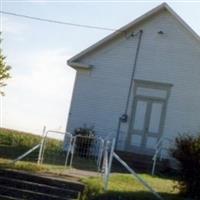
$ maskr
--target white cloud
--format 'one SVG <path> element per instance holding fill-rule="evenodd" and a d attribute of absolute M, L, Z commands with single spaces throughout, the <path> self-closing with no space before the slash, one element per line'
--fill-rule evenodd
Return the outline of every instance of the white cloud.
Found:
<path fill-rule="evenodd" d="M 67 113 L 69 108 L 75 75 L 75 71 L 66 65 L 66 61 L 71 55 L 62 49 L 57 49 L 55 50 L 43 50 L 36 53 L 28 53 L 25 56 L 25 62 L 22 69 L 20 70 L 22 63 L 18 60 L 12 61 L 15 67 L 12 72 L 12 79 L 10 80 L 6 89 L 6 96 L 3 101 L 3 126 L 16 129 L 37 132 L 42 129 L 44 123 L 49 128 L 55 128 L 59 127 L 63 130 L 65 129 L 67 117 Z M 28 68 L 27 72 L 23 72 L 26 71 L 24 67 Z"/>
<path fill-rule="evenodd" d="M 22 87 L 25 83 L 26 85 L 26 90 L 31 90 L 32 93 L 36 93 L 44 96 L 45 95 L 51 95 L 51 96 L 55 95 L 62 90 L 59 86 L 62 86 L 66 81 L 66 80 L 70 81 L 73 80 L 74 76 L 74 70 L 71 70 L 73 69 L 67 67 L 66 62 L 67 56 L 68 58 L 67 53 L 65 55 L 64 51 L 59 49 L 60 50 L 45 50 L 35 53 L 37 54 L 32 54 L 26 55 L 24 56 L 28 56 L 26 59 L 28 63 L 27 67 L 29 72 L 25 74 L 23 73 L 19 74 L 15 77 L 13 77 L 13 81 L 11 78 L 11 82 L 15 82 L 17 78 L 17 81 L 20 86 L 15 86 L 18 88 Z M 24 70 L 26 69 L 21 69 Z"/>
<path fill-rule="evenodd" d="M 15 39 L 19 39 L 21 40 L 23 39 L 22 34 L 26 32 L 29 28 L 27 23 L 23 23 L 18 21 L 18 20 L 12 18 L 4 15 L 2 13 L 1 18 L 2 16 L 0 30 L 3 34 L 10 34 L 18 37 Z"/>

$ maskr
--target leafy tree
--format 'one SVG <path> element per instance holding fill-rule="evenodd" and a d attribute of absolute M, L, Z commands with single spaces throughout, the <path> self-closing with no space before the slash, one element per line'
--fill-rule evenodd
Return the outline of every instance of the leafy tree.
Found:
<path fill-rule="evenodd" d="M 5 81 L 10 78 L 10 72 L 9 74 L 11 67 L 7 65 L 5 60 L 6 58 L 7 57 L 3 56 L 1 47 L 0 49 L 0 95 L 4 95 L 3 91 L 1 91 L 2 86 L 3 87 L 7 85 L 6 84 Z M 2 40 L 0 37 L 0 46 L 2 41 Z M 0 35 L 1 37 L 1 32 Z"/>

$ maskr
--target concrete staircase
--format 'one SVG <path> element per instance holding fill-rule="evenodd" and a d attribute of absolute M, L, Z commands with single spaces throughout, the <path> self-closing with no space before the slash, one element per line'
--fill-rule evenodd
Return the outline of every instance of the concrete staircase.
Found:
<path fill-rule="evenodd" d="M 117 154 L 131 167 L 137 172 L 151 172 L 153 163 L 152 156 L 148 155 L 139 154 L 128 152 L 117 151 Z M 168 160 L 163 160 L 161 161 L 157 160 L 156 169 L 156 171 L 163 171 L 168 170 L 169 166 Z M 116 161 L 115 163 L 118 167 L 119 165 Z"/>
<path fill-rule="evenodd" d="M 0 200 L 72 200 L 79 199 L 81 194 L 82 193 L 84 189 L 84 185 L 80 183 L 72 181 L 67 181 L 53 178 L 49 178 L 42 176 L 30 174 L 29 173 L 10 170 L 4 170 L 0 169 Z"/>

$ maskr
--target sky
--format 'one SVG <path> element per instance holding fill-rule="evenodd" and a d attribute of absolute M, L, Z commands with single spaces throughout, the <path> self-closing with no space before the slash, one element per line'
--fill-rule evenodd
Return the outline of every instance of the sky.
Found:
<path fill-rule="evenodd" d="M 11 74 L 12 78 L 7 82 L 8 84 L 4 90 L 6 94 L 5 97 L 1 97 L 0 116 L 0 126 L 13 129 L 41 134 L 44 125 L 49 129 L 65 131 L 74 83 L 76 71 L 68 66 L 67 67 L 66 60 L 111 33 L 111 31 L 99 30 L 69 26 L 37 21 L 1 14 L 0 17 L 0 30 L 2 34 L 3 41 L 1 47 L 8 63 L 12 67 Z M 1 10 L 20 14 L 49 19 L 74 23 L 105 27 L 109 28 L 118 29 L 156 6 L 162 3 L 162 1 L 132 1 L 73 1 L 18 1 L 0 0 L 1 4 Z M 199 24 L 200 14 L 200 1 L 166 1 L 175 11 L 184 20 L 200 35 L 200 28 Z"/>

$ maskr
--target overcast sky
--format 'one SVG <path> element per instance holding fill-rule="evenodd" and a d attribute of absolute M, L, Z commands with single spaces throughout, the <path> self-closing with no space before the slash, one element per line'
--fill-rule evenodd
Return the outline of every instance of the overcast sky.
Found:
<path fill-rule="evenodd" d="M 13 67 L 11 73 L 12 77 L 5 90 L 6 96 L 1 99 L 2 107 L 1 126 L 9 128 L 37 133 L 41 132 L 43 125 L 46 125 L 48 129 L 56 129 L 65 130 L 75 75 L 75 71 L 66 65 L 66 60 L 80 51 L 102 38 L 111 33 L 110 31 L 96 30 L 81 28 L 31 20 L 5 15 L 1 15 L 1 27 L 3 42 L 1 45 L 3 52 L 7 57 L 7 63 Z M 154 7 L 162 3 L 162 1 L 142 1 L 136 2 L 126 1 L 116 2 L 112 1 L 102 2 L 89 2 L 46 1 L 17 1 L 1 0 L 1 10 L 11 12 L 38 17 L 81 24 L 100 26 L 117 29 L 138 17 Z M 168 1 L 171 7 L 200 35 L 200 28 L 199 23 L 200 17 L 200 1 L 194 1 L 170 3 L 172 1 Z"/>

